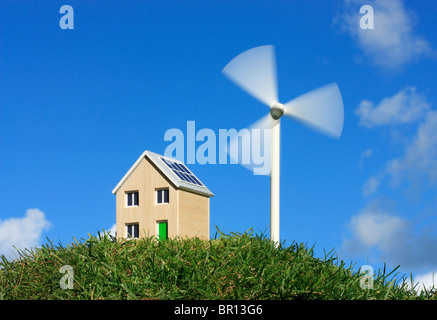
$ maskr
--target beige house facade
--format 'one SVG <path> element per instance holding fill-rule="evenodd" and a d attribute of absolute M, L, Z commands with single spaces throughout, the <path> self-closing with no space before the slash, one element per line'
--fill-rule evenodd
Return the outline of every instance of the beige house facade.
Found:
<path fill-rule="evenodd" d="M 116 195 L 116 232 L 117 238 L 137 238 L 155 236 L 159 239 L 179 237 L 197 237 L 209 240 L 210 234 L 210 198 L 213 194 L 182 162 L 145 150 L 113 190 L 112 193 Z"/>

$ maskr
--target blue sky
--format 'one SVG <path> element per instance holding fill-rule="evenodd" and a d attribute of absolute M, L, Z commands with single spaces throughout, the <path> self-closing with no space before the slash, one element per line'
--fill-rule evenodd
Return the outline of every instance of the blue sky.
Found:
<path fill-rule="evenodd" d="M 45 243 L 47 238 L 64 243 L 110 228 L 115 224 L 115 196 L 110 192 L 145 149 L 163 154 L 170 142 L 164 141 L 164 133 L 173 127 L 186 132 L 187 121 L 195 121 L 196 129 L 209 128 L 218 134 L 219 129 L 243 129 L 267 113 L 266 107 L 224 77 L 220 70 L 237 54 L 254 47 L 268 44 L 275 45 L 280 102 L 285 102 L 301 94 L 332 82 L 337 82 L 344 102 L 345 118 L 343 133 L 339 140 L 333 140 L 289 119 L 282 120 L 281 163 L 281 239 L 289 243 L 294 240 L 314 245 L 319 256 L 333 248 L 341 259 L 357 261 L 357 268 L 366 263 L 378 269 L 385 261 L 389 269 L 401 264 L 401 272 L 413 272 L 417 279 L 429 283 L 432 273 L 437 271 L 437 144 L 436 125 L 437 41 L 435 16 L 437 8 L 428 1 L 341 1 L 109 1 L 7 1 L 0 2 L 0 180 L 0 253 L 7 253 L 12 245 L 30 247 Z M 227 232 L 249 230 L 269 232 L 270 183 L 268 177 L 256 176 L 239 165 L 195 164 L 189 167 L 216 194 L 211 200 L 211 234 L 216 226 Z M 369 3 L 374 9 L 374 30 L 359 29 L 360 6 Z M 61 30 L 59 9 L 66 3 L 74 8 L 74 29 Z"/>

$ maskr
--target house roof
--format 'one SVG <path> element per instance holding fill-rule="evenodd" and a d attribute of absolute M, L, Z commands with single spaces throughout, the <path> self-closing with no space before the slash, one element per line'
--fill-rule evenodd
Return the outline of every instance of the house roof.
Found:
<path fill-rule="evenodd" d="M 206 196 L 215 196 L 183 163 L 175 159 L 162 156 L 147 150 L 142 153 L 142 154 L 133 165 L 116 186 L 111 193 L 115 194 L 125 181 L 140 163 L 143 158 L 149 159 L 161 172 L 165 176 L 174 184 L 176 188 L 189 191 Z M 196 178 L 194 179 L 189 179 L 194 183 L 186 182 L 189 180 L 183 178 L 187 176 L 187 174 L 181 175 L 181 172 L 177 171 L 177 173 L 171 168 L 162 160 L 164 160 L 168 163 L 174 163 L 178 164 L 179 169 L 183 165 L 182 169 L 186 169 L 189 171 L 188 176 Z"/>

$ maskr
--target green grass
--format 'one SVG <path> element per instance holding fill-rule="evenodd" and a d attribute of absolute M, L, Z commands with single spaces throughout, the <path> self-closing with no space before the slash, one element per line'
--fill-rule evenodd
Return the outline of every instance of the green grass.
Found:
<path fill-rule="evenodd" d="M 330 252 L 322 259 L 314 257 L 314 250 L 303 244 L 294 243 L 287 247 L 275 247 L 264 235 L 255 235 L 250 231 L 242 234 L 219 234 L 215 239 L 208 241 L 195 238 L 158 241 L 153 237 L 132 241 L 118 241 L 106 234 L 80 241 L 75 240 L 67 246 L 48 244 L 36 249 L 19 251 L 19 258 L 10 262 L 2 255 L 0 263 L 0 299 L 273 299 L 436 299 L 436 291 L 423 291 L 419 294 L 407 288 L 407 280 L 404 276 L 397 281 L 395 271 L 378 270 L 374 276 L 373 289 L 361 289 L 360 284 L 361 275 L 353 271 L 353 265 L 347 266 Z M 74 289 L 60 289 L 60 279 L 65 275 L 58 271 L 65 264 L 74 268 Z"/>

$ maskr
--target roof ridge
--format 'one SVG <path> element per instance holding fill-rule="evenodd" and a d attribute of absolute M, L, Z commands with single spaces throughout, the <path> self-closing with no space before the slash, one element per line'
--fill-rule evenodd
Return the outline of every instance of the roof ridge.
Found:
<path fill-rule="evenodd" d="M 214 195 L 195 175 L 182 161 L 169 157 L 164 156 L 153 152 L 146 149 L 123 177 L 112 191 L 113 194 L 115 194 L 125 181 L 135 169 L 139 164 L 143 158 L 147 157 L 161 172 L 164 175 L 175 185 L 177 189 L 181 189 L 189 191 L 208 196 L 210 197 Z M 191 177 L 183 180 L 179 175 L 185 177 L 185 175 L 180 172 L 178 174 L 167 164 L 159 158 L 167 159 L 178 163 L 182 163 L 184 167 L 190 171 L 190 174 L 184 173 Z M 196 181 L 196 180 L 201 184 L 194 184 L 189 180 Z"/>

